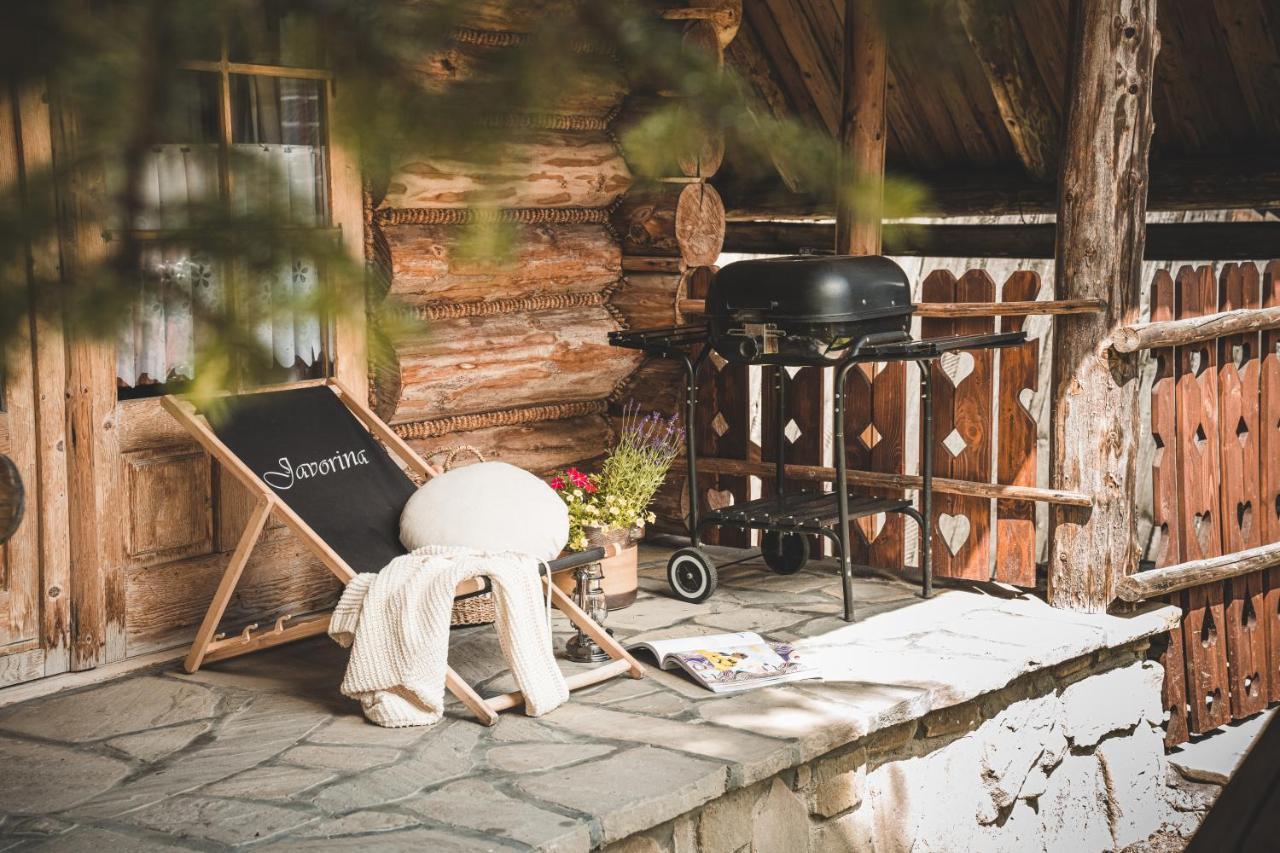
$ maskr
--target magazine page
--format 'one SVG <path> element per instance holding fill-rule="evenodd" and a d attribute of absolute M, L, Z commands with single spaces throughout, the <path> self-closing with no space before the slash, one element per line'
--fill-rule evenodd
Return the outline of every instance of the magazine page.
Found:
<path fill-rule="evenodd" d="M 703 649 L 724 650 L 736 647 L 765 643 L 761 636 L 754 632 L 738 632 L 669 639 L 655 640 L 627 645 L 629 651 L 643 649 L 653 654 L 662 669 L 671 669 L 678 665 L 674 657 L 680 653 Z"/>
<path fill-rule="evenodd" d="M 699 649 L 674 653 L 679 665 L 705 686 L 717 693 L 730 692 L 772 685 L 800 679 L 819 677 L 816 669 L 806 665 L 798 652 L 790 645 L 761 642 L 727 649 Z"/>

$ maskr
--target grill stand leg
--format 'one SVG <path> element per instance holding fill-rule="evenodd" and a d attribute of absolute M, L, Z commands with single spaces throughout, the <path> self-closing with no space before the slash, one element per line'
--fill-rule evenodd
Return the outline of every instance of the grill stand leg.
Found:
<path fill-rule="evenodd" d="M 688 524 L 691 546 L 700 547 L 700 530 L 694 430 L 697 400 L 697 369 L 701 362 L 701 356 L 697 365 L 683 354 L 675 356 L 681 359 L 685 370 L 686 385 L 684 426 L 685 434 L 689 512 Z"/>
<path fill-rule="evenodd" d="M 775 493 L 780 499 L 785 493 L 785 439 L 784 420 L 786 416 L 785 387 L 786 376 L 784 367 L 779 365 L 774 367 L 774 376 L 776 403 L 776 419 L 775 430 L 776 444 Z"/>
<path fill-rule="evenodd" d="M 920 558 L 922 578 L 922 596 L 929 599 L 932 592 L 932 561 L 931 557 L 932 539 L 932 491 L 934 442 L 933 437 L 933 405 L 931 389 L 932 379 L 932 362 L 922 361 L 918 363 L 920 371 L 920 392 L 922 408 L 921 470 L 922 486 L 919 492 L 919 500 L 921 519 L 917 520 L 921 535 Z"/>
<path fill-rule="evenodd" d="M 839 536 L 838 545 L 844 606 L 844 621 L 854 622 L 850 529 L 848 500 L 847 467 L 845 444 L 845 407 L 846 403 L 845 388 L 847 376 L 855 362 L 847 361 L 838 368 L 835 375 L 833 427 L 836 474 L 835 486 L 839 513 Z"/>

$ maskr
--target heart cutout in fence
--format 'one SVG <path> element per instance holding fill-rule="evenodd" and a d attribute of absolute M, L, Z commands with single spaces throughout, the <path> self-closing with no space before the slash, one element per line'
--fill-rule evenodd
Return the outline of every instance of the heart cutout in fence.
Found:
<path fill-rule="evenodd" d="M 939 361 L 942 372 L 946 375 L 952 386 L 958 388 L 963 381 L 975 370 L 975 360 L 973 354 L 966 351 L 951 351 L 942 355 Z"/>
<path fill-rule="evenodd" d="M 1208 555 L 1210 551 L 1210 547 L 1212 531 L 1212 516 L 1210 512 L 1206 511 L 1207 512 L 1195 514 L 1193 520 L 1193 528 L 1196 539 L 1199 546 L 1201 555 Z"/>
<path fill-rule="evenodd" d="M 1242 540 L 1248 541 L 1251 533 L 1253 518 L 1251 501 L 1245 501 L 1237 504 L 1236 512 L 1237 516 L 1237 525 Z"/>
<path fill-rule="evenodd" d="M 1031 407 L 1034 399 L 1035 393 L 1032 388 L 1024 388 L 1019 391 L 1017 399 L 1019 403 L 1027 413 L 1030 416 L 1034 417 Z"/>
<path fill-rule="evenodd" d="M 870 516 L 864 516 L 855 520 L 864 538 L 868 544 L 874 543 L 884 529 L 887 518 L 886 513 L 877 513 Z"/>
<path fill-rule="evenodd" d="M 709 489 L 706 494 L 707 503 L 710 509 L 715 510 L 720 510 L 734 505 L 735 501 L 734 496 L 731 491 L 725 490 L 721 490 Z"/>
<path fill-rule="evenodd" d="M 970 535 L 971 529 L 971 524 L 967 516 L 941 513 L 938 517 L 936 526 L 946 546 L 953 557 L 964 547 Z"/>

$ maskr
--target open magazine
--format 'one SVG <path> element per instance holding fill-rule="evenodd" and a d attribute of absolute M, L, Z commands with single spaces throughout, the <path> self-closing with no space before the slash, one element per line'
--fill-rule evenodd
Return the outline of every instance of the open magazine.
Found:
<path fill-rule="evenodd" d="M 798 652 L 789 644 L 768 642 L 755 632 L 739 632 L 686 638 L 657 640 L 628 645 L 628 651 L 645 650 L 654 656 L 661 669 L 668 670 L 682 668 L 698 683 L 717 693 L 735 692 L 797 680 L 820 677 L 817 669 L 805 663 Z"/>

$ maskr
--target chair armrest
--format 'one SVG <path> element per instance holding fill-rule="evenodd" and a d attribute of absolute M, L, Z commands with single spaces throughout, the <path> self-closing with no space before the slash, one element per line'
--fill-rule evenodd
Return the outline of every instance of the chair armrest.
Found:
<path fill-rule="evenodd" d="M 606 553 L 604 547 L 596 547 L 587 550 L 570 554 L 551 561 L 547 564 L 553 574 L 602 560 Z"/>

